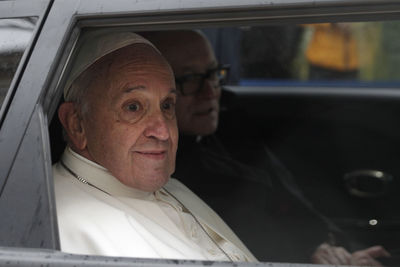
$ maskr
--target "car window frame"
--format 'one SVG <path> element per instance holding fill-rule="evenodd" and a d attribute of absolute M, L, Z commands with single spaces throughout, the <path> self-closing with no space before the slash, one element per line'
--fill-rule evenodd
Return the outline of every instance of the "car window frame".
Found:
<path fill-rule="evenodd" d="M 369 1 L 343 1 L 275 0 L 262 4 L 255 0 L 243 2 L 239 0 L 225 1 L 206 0 L 201 2 L 168 0 L 160 1 L 149 1 L 141 0 L 133 2 L 128 0 L 116 0 L 112 2 L 105 0 L 79 1 L 80 0 L 62 1 L 39 1 L 47 4 L 46 19 L 40 14 L 40 26 L 35 34 L 35 41 L 24 55 L 24 67 L 18 70 L 18 79 L 13 80 L 13 97 L 9 97 L 2 128 L 0 128 L 0 138 L 8 142 L 0 142 L 0 151 L 9 151 L 10 157 L 0 160 L 0 184 L 3 190 L 8 178 L 13 172 L 12 168 L 18 155 L 23 149 L 23 141 L 30 139 L 29 133 L 36 132 L 42 139 L 34 145 L 42 149 L 41 156 L 34 160 L 36 165 L 43 167 L 42 181 L 46 182 L 46 206 L 53 225 L 49 229 L 52 246 L 48 249 L 59 249 L 58 233 L 55 210 L 48 129 L 48 125 L 55 113 L 58 101 L 62 94 L 62 87 L 74 56 L 73 49 L 83 27 L 115 27 L 137 30 L 155 30 L 183 28 L 197 28 L 210 26 L 239 25 L 266 25 L 286 22 L 293 23 L 301 23 L 339 21 L 360 21 L 374 15 L 374 19 L 387 19 L 400 18 L 400 3 L 391 0 Z M 184 261 L 174 261 L 151 259 L 151 263 L 169 264 L 188 263 Z M 89 262 L 95 259 L 105 262 L 114 258 L 102 257 L 89 257 Z M 44 255 L 55 254 L 57 260 L 66 254 L 43 251 Z M 31 92 L 30 102 L 21 100 L 21 96 Z M 7 259 L 14 261 L 18 259 L 12 249 Z M 136 263 L 141 264 L 142 260 L 134 259 L 125 259 L 129 264 Z M 75 255 L 69 257 L 81 264 L 82 257 Z M 35 123 L 39 123 L 40 129 L 29 128 Z M 51 39 L 53 44 L 49 47 L 45 44 Z M 25 108 L 21 119 L 21 108 Z M 46 259 L 38 255 L 39 261 Z M 17 241 L 15 246 L 22 246 Z M 220 265 L 230 265 L 228 262 Z M 286 266 L 280 264 L 271 266 Z M 250 264 L 240 263 L 244 266 Z M 311 266 L 308 264 L 298 266 Z M 8 0 L 7 5 L 12 5 Z M 195 265 L 202 264 L 198 261 Z"/>

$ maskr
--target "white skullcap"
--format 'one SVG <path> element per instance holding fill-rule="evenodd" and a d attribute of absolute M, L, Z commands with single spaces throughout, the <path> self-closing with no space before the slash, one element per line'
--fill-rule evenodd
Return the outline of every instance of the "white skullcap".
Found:
<path fill-rule="evenodd" d="M 109 30 L 92 30 L 83 33 L 80 38 L 76 48 L 78 52 L 74 62 L 73 63 L 71 71 L 64 88 L 64 99 L 68 101 L 71 86 L 75 79 L 99 59 L 108 54 L 121 48 L 134 44 L 146 44 L 151 46 L 159 53 L 158 49 L 150 42 L 139 35 L 131 32 L 112 32 Z"/>

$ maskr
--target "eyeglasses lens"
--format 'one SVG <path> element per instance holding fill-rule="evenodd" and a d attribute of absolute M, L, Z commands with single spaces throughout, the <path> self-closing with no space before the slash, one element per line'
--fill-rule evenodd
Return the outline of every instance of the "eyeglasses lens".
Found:
<path fill-rule="evenodd" d="M 200 91 L 204 84 L 205 80 L 208 80 L 215 83 L 215 85 L 221 85 L 226 84 L 228 75 L 228 71 L 229 67 L 227 66 L 219 66 L 218 68 L 212 69 L 208 71 L 204 74 L 198 74 L 198 73 L 187 75 L 183 77 L 175 79 L 180 86 L 180 89 L 183 95 L 189 95 L 194 94 L 199 91 Z"/>

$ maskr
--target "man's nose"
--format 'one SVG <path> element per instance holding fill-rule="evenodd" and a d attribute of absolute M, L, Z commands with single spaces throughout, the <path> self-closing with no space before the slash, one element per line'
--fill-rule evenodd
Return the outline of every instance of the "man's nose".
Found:
<path fill-rule="evenodd" d="M 149 116 L 147 123 L 146 130 L 145 128 L 144 134 L 146 137 L 155 138 L 163 141 L 168 140 L 170 136 L 169 129 L 166 119 L 162 113 L 161 111 L 158 111 L 153 114 Z"/>
<path fill-rule="evenodd" d="M 199 93 L 200 93 L 201 96 L 205 98 L 214 98 L 218 96 L 220 91 L 220 87 L 218 81 L 211 80 L 209 79 L 205 79 L 203 83 L 203 85 Z"/>

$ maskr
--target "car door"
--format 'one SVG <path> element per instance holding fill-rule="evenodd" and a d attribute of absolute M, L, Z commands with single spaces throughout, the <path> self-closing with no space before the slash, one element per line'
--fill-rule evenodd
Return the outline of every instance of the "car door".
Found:
<path fill-rule="evenodd" d="M 82 29 L 93 27 L 104 27 L 136 31 L 233 26 L 243 26 L 280 23 L 302 23 L 329 20 L 357 20 L 368 19 L 372 12 L 374 19 L 391 17 L 398 18 L 399 4 L 394 1 L 371 1 L 367 3 L 356 1 L 344 3 L 340 1 L 271 1 L 267 3 L 256 1 L 186 1 L 106 1 L 102 0 L 88 1 L 38 1 L 31 4 L 11 1 L 0 2 L 0 14 L 5 17 L 30 15 L 39 17 L 37 23 L 31 44 L 21 61 L 21 65 L 14 79 L 2 108 L 0 135 L 0 181 L 2 188 L 0 195 L 0 213 L 3 217 L 0 223 L 1 246 L 32 248 L 46 248 L 52 250 L 39 253 L 34 250 L 24 251 L 21 255 L 12 250 L 5 250 L 5 256 L 0 261 L 18 264 L 18 260 L 25 259 L 22 264 L 30 264 L 29 259 L 38 257 L 33 264 L 60 264 L 60 259 L 65 258 L 64 265 L 85 264 L 136 265 L 160 265 L 183 264 L 177 261 L 167 261 L 105 258 L 99 257 L 69 256 L 53 252 L 59 249 L 58 232 L 53 192 L 51 163 L 55 153 L 51 154 L 50 139 L 48 129 L 50 122 L 56 118 L 55 112 L 62 93 L 61 90 L 75 54 L 75 44 Z M 244 91 L 238 88 L 233 90 L 240 96 L 242 102 L 252 106 L 255 110 L 249 109 L 250 114 L 254 115 L 255 121 L 262 122 L 269 116 L 277 116 L 266 120 L 278 122 L 274 132 L 268 131 L 269 123 L 261 124 L 261 128 L 267 132 L 266 141 L 297 175 L 301 173 L 296 168 L 298 151 L 286 151 L 285 146 L 293 147 L 281 132 L 287 133 L 299 128 L 292 121 L 299 121 L 289 113 L 288 102 L 307 106 L 300 111 L 307 113 L 307 109 L 325 109 L 324 102 L 319 93 L 303 91 L 284 91 L 273 88 L 254 93 L 251 89 Z M 271 101 L 279 106 L 272 114 L 263 110 L 265 105 L 256 102 L 262 99 Z M 310 120 L 310 124 L 316 122 L 314 116 L 320 112 L 310 112 L 313 116 L 304 116 L 304 120 Z M 308 106 L 308 102 L 316 97 L 322 101 L 314 106 Z M 294 143 L 308 135 L 301 132 L 295 136 Z M 338 103 L 346 101 L 348 95 L 340 96 Z M 326 94 L 327 102 L 338 93 Z M 315 128 L 306 124 L 304 132 Z M 201 265 L 202 263 L 183 262 L 188 265 Z M 300 101 L 296 94 L 307 96 Z M 10 15 L 6 15 L 9 9 L 14 11 Z M 302 170 L 307 175 L 310 170 Z M 290 116 L 285 117 L 288 111 Z M 331 122 L 330 116 L 327 121 Z"/>

